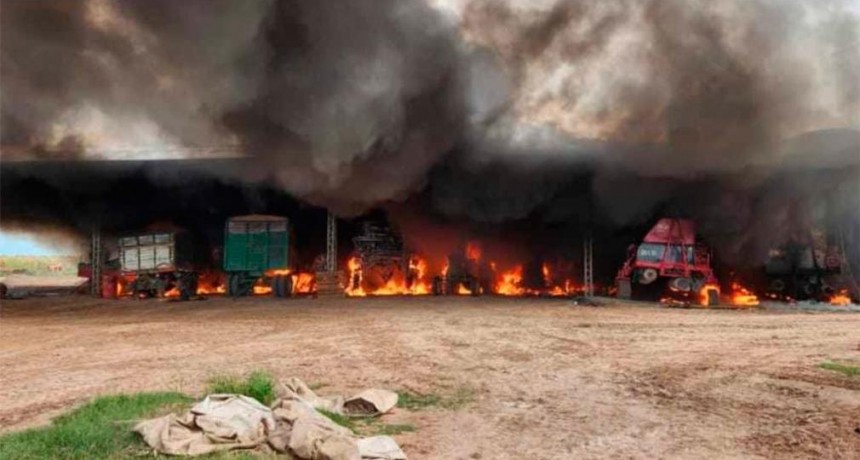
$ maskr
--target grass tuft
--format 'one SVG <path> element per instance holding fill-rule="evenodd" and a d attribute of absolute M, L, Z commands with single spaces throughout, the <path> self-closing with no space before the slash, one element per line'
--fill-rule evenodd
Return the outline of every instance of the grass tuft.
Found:
<path fill-rule="evenodd" d="M 137 393 L 139 394 L 101 397 L 56 419 L 48 426 L 0 436 L 0 458 L 24 460 L 49 459 L 109 459 L 128 458 L 145 452 L 142 444 L 131 430 L 132 426 L 140 420 L 183 408 L 193 401 L 190 397 L 177 393 Z"/>
<path fill-rule="evenodd" d="M 850 377 L 856 376 L 860 376 L 860 366 L 843 364 L 832 362 L 824 362 L 819 365 L 820 368 L 824 369 L 838 372 Z"/>
<path fill-rule="evenodd" d="M 266 405 L 270 405 L 275 399 L 275 382 L 272 376 L 266 372 L 256 371 L 243 378 L 229 375 L 212 377 L 209 381 L 208 387 L 209 393 L 224 393 L 244 395 L 255 399 Z"/>

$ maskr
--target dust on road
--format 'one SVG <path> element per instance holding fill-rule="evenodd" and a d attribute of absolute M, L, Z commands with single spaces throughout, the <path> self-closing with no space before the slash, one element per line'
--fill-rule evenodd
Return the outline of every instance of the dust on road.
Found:
<path fill-rule="evenodd" d="M 370 386 L 446 395 L 468 395 L 469 403 L 460 408 L 434 408 L 413 412 L 399 410 L 391 416 L 395 422 L 415 424 L 419 431 L 395 436 L 412 459 L 699 458 L 860 458 L 860 392 L 860 380 L 816 367 L 825 360 L 860 361 L 860 315 L 666 309 L 611 303 L 599 308 L 576 306 L 565 300 L 487 298 L 289 299 L 213 299 L 203 302 L 111 301 L 77 296 L 3 302 L 0 323 L 0 430 L 10 431 L 47 422 L 47 418 L 98 394 L 171 389 L 200 395 L 211 375 L 266 369 L 281 379 L 292 376 L 328 386 L 320 392 L 347 393 Z"/>

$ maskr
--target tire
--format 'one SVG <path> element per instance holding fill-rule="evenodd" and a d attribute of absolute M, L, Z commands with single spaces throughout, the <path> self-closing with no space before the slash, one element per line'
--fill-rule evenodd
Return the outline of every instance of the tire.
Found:
<path fill-rule="evenodd" d="M 228 292 L 230 296 L 234 297 L 238 297 L 242 295 L 240 291 L 240 274 L 234 273 L 229 276 Z"/>
<path fill-rule="evenodd" d="M 616 293 L 617 298 L 626 299 L 632 299 L 632 287 L 630 279 L 617 280 L 617 295 Z"/>
<path fill-rule="evenodd" d="M 685 292 L 690 292 L 692 288 L 692 281 L 688 278 L 678 277 L 670 280 L 670 288 L 676 291 Z"/>
<path fill-rule="evenodd" d="M 784 280 L 780 279 L 775 279 L 770 282 L 770 289 L 776 292 L 782 293 L 786 288 L 786 284 Z"/>
<path fill-rule="evenodd" d="M 270 280 L 270 284 L 272 295 L 277 298 L 283 297 L 282 293 L 283 285 L 283 280 L 281 275 L 276 275 Z"/>
<path fill-rule="evenodd" d="M 638 283 L 645 285 L 651 284 L 658 279 L 659 275 L 656 269 L 652 268 L 647 268 L 642 270 L 638 279 Z"/>
<path fill-rule="evenodd" d="M 708 289 L 707 292 L 707 302 L 708 306 L 715 306 L 719 305 L 719 294 L 717 290 L 713 289 Z"/>
<path fill-rule="evenodd" d="M 293 279 L 291 275 L 284 275 L 282 284 L 283 288 L 283 293 L 282 297 L 291 297 L 293 294 Z"/>

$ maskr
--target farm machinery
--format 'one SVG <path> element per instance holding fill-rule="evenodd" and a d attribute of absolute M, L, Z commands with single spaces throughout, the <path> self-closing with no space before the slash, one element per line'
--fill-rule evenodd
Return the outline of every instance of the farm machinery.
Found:
<path fill-rule="evenodd" d="M 639 245 L 630 245 L 627 258 L 616 276 L 617 297 L 629 299 L 634 297 L 634 293 L 644 287 L 664 291 L 667 286 L 669 291 L 689 298 L 700 297 L 696 302 L 705 305 L 715 305 L 719 303 L 719 287 L 711 265 L 711 256 L 707 247 L 696 242 L 694 224 L 692 220 L 675 218 L 662 218 L 654 226 Z"/>
<path fill-rule="evenodd" d="M 857 291 L 846 256 L 843 244 L 838 240 L 827 236 L 821 229 L 814 229 L 804 238 L 795 239 L 780 247 L 770 250 L 764 269 L 768 281 L 767 293 L 770 298 L 826 301 L 839 292 L 846 291 Z"/>
<path fill-rule="evenodd" d="M 411 253 L 406 249 L 402 240 L 389 226 L 373 221 L 364 221 L 353 240 L 355 255 L 350 262 L 350 278 L 347 292 L 352 295 L 360 293 L 389 294 L 408 293 L 412 291 L 420 275 L 419 268 L 415 264 Z"/>
<path fill-rule="evenodd" d="M 291 273 L 290 233 L 287 217 L 267 215 L 247 215 L 229 218 L 225 226 L 223 261 L 223 269 L 227 274 L 227 294 L 231 296 L 246 296 L 255 292 L 255 286 L 261 282 L 268 285 L 265 290 L 277 297 L 290 297 L 294 289 Z"/>
<path fill-rule="evenodd" d="M 188 234 L 181 231 L 156 231 L 119 237 L 119 275 L 129 287 L 134 298 L 151 297 L 163 297 L 172 290 L 178 290 L 179 298 L 186 300 L 197 295 L 198 274 L 194 267 L 198 266 L 199 254 Z"/>

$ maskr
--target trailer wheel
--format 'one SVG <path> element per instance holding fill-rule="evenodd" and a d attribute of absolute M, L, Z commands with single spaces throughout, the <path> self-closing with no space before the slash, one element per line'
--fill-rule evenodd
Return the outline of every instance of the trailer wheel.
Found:
<path fill-rule="evenodd" d="M 293 277 L 290 275 L 283 275 L 283 280 L 282 285 L 283 289 L 283 293 L 282 297 L 291 297 L 293 293 Z"/>
<path fill-rule="evenodd" d="M 270 284 L 272 295 L 277 298 L 284 297 L 282 292 L 283 288 L 283 278 L 281 275 L 277 275 L 270 279 Z"/>
<path fill-rule="evenodd" d="M 228 286 L 228 294 L 233 297 L 237 297 L 241 295 L 240 288 L 240 275 L 236 273 L 232 273 L 229 277 Z"/>

